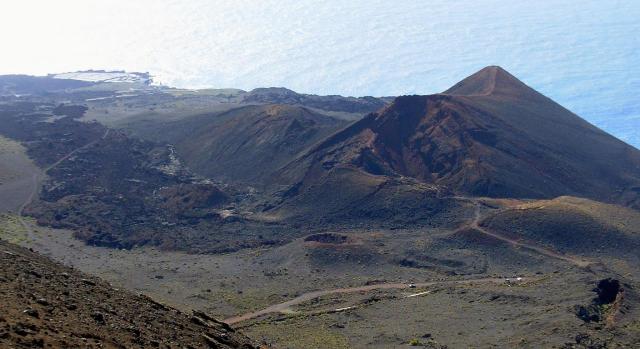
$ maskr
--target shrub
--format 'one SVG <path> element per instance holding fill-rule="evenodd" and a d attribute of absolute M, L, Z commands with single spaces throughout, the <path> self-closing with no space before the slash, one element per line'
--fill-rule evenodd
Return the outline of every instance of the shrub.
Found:
<path fill-rule="evenodd" d="M 409 345 L 414 346 L 418 346 L 422 345 L 422 344 L 419 339 L 415 338 L 414 338 L 409 341 Z"/>

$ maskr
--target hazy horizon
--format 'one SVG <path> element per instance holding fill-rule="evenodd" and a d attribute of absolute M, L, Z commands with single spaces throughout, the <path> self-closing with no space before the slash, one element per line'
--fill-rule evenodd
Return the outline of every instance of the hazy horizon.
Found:
<path fill-rule="evenodd" d="M 171 86 L 193 88 L 239 88 L 247 90 L 258 87 L 283 86 L 302 93 L 385 96 L 438 93 L 484 66 L 500 65 L 526 83 L 603 129 L 636 146 L 640 146 L 640 101 L 636 98 L 640 85 L 640 41 L 636 34 L 640 28 L 640 3 L 632 1 L 582 1 L 578 4 L 558 0 L 501 2 L 496 0 L 411 2 L 354 1 L 347 4 L 336 1 L 316 2 L 248 1 L 192 1 L 186 4 L 178 1 L 61 1 L 55 2 L 29 0 L 11 4 L 0 16 L 4 47 L 0 67 L 0 74 L 22 73 L 40 75 L 90 69 L 121 70 L 150 72 L 160 82 Z"/>

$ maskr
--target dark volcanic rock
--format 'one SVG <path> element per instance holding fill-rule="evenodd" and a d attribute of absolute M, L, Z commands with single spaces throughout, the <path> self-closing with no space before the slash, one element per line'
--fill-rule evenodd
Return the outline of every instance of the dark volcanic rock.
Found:
<path fill-rule="evenodd" d="M 309 242 L 316 242 L 332 244 L 342 244 L 348 242 L 348 236 L 332 233 L 321 233 L 317 234 L 311 235 L 305 238 L 304 241 Z"/>
<path fill-rule="evenodd" d="M 61 104 L 52 110 L 53 114 L 58 116 L 63 115 L 73 118 L 79 118 L 84 115 L 88 108 L 82 105 L 67 105 Z"/>
<path fill-rule="evenodd" d="M 619 297 L 623 290 L 619 281 L 615 279 L 608 278 L 600 281 L 594 291 L 598 294 L 597 303 L 600 304 L 611 304 Z"/>
<path fill-rule="evenodd" d="M 613 322 L 612 318 L 620 308 L 624 298 L 624 291 L 619 281 L 615 279 L 608 278 L 599 281 L 597 286 L 593 291 L 597 293 L 597 297 L 593 299 L 592 303 L 586 306 L 576 306 L 576 315 L 585 322 L 600 322 L 611 318 L 610 322 Z"/>

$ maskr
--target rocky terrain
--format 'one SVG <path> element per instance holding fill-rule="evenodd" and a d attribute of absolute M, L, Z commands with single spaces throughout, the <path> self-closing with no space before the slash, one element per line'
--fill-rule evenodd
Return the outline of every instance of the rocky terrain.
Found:
<path fill-rule="evenodd" d="M 40 114 L 35 113 L 34 105 L 28 104 L 17 109 L 3 108 L 3 122 L 0 131 L 24 143 L 30 156 L 45 169 L 48 179 L 43 185 L 38 199 L 26 207 L 24 212 L 37 218 L 39 223 L 58 228 L 74 229 L 77 237 L 96 245 L 124 248 L 145 244 L 198 251 L 226 251 L 248 246 L 275 243 L 267 237 L 270 228 L 264 229 L 262 240 L 252 235 L 240 240 L 234 233 L 249 225 L 232 218 L 234 203 L 240 196 L 231 197 L 223 188 L 208 179 L 194 175 L 176 159 L 173 148 L 166 144 L 149 142 L 129 137 L 121 131 L 107 129 L 100 124 L 80 122 L 67 115 L 49 122 L 47 113 L 61 109 L 50 105 L 39 105 Z M 220 231 L 219 236 L 209 236 L 210 229 Z"/>
<path fill-rule="evenodd" d="M 255 348 L 251 341 L 224 324 L 201 312 L 195 312 L 189 315 L 157 302 L 145 296 L 114 288 L 104 281 L 58 264 L 29 250 L 0 241 L 0 347 L 7 348 L 199 348 Z"/>
<path fill-rule="evenodd" d="M 199 308 L 238 327 L 252 338 L 284 348 L 494 347 L 621 348 L 639 345 L 638 297 L 640 230 L 640 151 L 599 130 L 498 67 L 487 67 L 440 94 L 387 98 L 300 95 L 285 88 L 184 90 L 127 81 L 69 83 L 40 90 L 26 78 L 0 78 L 0 141 L 0 193 L 8 198 L 0 207 L 0 237 L 107 280 L 116 286 L 152 296 L 185 312 Z M 21 308 L 36 310 L 40 320 L 48 310 L 37 305 L 40 298 L 53 305 L 51 297 L 33 292 L 36 304 L 19 303 Z M 217 322 L 198 312 L 192 325 Z M 16 97 L 18 81 L 29 95 Z M 115 313 L 101 309 L 106 325 Z M 31 253 L 6 244 L 8 252 Z"/>

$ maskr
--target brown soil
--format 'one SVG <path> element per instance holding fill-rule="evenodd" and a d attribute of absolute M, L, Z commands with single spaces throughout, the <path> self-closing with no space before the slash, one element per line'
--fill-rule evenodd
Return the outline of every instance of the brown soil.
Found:
<path fill-rule="evenodd" d="M 244 348 L 248 349 L 254 347 L 248 339 L 203 313 L 194 312 L 191 316 L 154 301 L 147 297 L 116 289 L 97 278 L 88 276 L 73 269 L 59 265 L 46 258 L 22 248 L 0 241 L 0 347 L 31 348 L 38 347 L 97 348 Z"/>
<path fill-rule="evenodd" d="M 527 86 L 499 67 L 488 67 L 464 80 L 443 94 L 397 97 L 391 105 L 369 115 L 324 140 L 282 169 L 280 175 L 284 182 L 298 183 L 298 191 L 320 184 L 331 170 L 344 166 L 353 166 L 369 174 L 396 177 L 411 177 L 423 182 L 447 187 L 454 192 L 477 196 L 524 198 L 550 198 L 562 195 L 579 196 L 636 207 L 639 198 L 637 188 L 640 184 L 640 151 L 614 138 Z"/>

